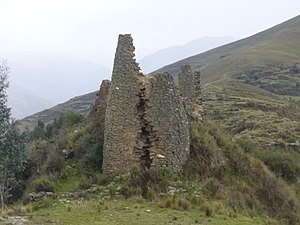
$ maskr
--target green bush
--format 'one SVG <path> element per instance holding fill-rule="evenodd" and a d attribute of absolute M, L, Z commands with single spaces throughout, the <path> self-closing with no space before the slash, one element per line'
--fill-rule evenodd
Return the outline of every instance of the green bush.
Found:
<path fill-rule="evenodd" d="M 87 172 L 87 173 L 92 172 L 101 172 L 102 170 L 103 152 L 103 135 L 100 134 L 97 130 L 90 127 L 88 127 L 84 133 L 80 136 L 76 142 L 75 141 L 74 148 L 75 154 L 77 158 L 81 159 L 82 164 L 81 166 L 81 170 Z"/>
<path fill-rule="evenodd" d="M 219 180 L 218 180 L 215 178 L 209 178 L 204 185 L 202 189 L 203 193 L 208 196 L 210 197 L 214 197 L 219 193 L 222 191 L 222 185 Z"/>
<path fill-rule="evenodd" d="M 190 157 L 184 167 L 183 174 L 186 177 L 190 179 L 201 178 L 205 178 L 210 177 L 214 175 L 222 178 L 225 164 L 225 159 L 223 153 L 219 147 L 223 145 L 225 140 L 222 136 L 221 132 L 217 129 L 215 125 L 208 123 L 202 124 L 197 122 L 191 123 L 190 134 L 191 141 L 190 150 Z"/>
<path fill-rule="evenodd" d="M 298 153 L 293 153 L 287 150 L 288 149 L 283 150 L 277 149 L 263 149 L 258 155 L 261 160 L 275 173 L 279 176 L 283 177 L 286 181 L 291 182 L 296 182 L 298 177 L 300 177 L 300 166 L 299 161 L 300 157 L 296 155 Z"/>
<path fill-rule="evenodd" d="M 299 204 L 290 191 L 287 185 L 279 179 L 266 167 L 262 161 L 255 157 L 257 151 L 255 145 L 247 145 L 244 143 L 240 144 L 233 141 L 228 136 L 223 134 L 216 126 L 209 122 L 207 123 L 193 123 L 191 127 L 191 157 L 188 161 L 184 169 L 184 175 L 190 178 L 199 178 L 214 177 L 221 182 L 228 191 L 236 184 L 240 182 L 245 184 L 244 192 L 233 190 L 232 194 L 232 202 L 228 201 L 230 206 L 239 208 L 241 211 L 254 210 L 258 213 L 258 208 L 262 209 L 269 216 L 280 220 L 285 219 L 290 224 L 296 224 L 299 220 L 299 216 L 297 216 L 297 208 Z M 219 189 L 216 180 L 212 180 L 207 184 L 208 188 L 203 189 L 207 189 L 209 194 L 217 193 Z M 284 170 L 280 170 L 287 174 L 293 174 L 293 172 L 286 169 Z"/>
<path fill-rule="evenodd" d="M 60 122 L 61 123 L 63 128 L 70 128 L 82 122 L 83 122 L 84 117 L 80 114 L 77 112 L 73 110 L 71 110 L 66 112 L 65 112 L 61 115 Z"/>
<path fill-rule="evenodd" d="M 300 158 L 300 154 L 291 149 L 285 148 L 277 148 L 265 147 L 259 146 L 248 140 L 238 140 L 238 144 L 241 146 L 244 151 L 261 160 L 267 165 L 270 170 L 274 172 L 278 176 L 280 176 L 290 183 L 296 182 L 300 175 L 300 163 L 299 165 Z"/>
<path fill-rule="evenodd" d="M 64 166 L 64 156 L 60 150 L 58 149 L 54 149 L 48 154 L 47 159 L 42 167 L 42 170 L 44 174 L 46 174 L 50 175 L 50 174 L 54 175 L 58 175 L 63 168 Z"/>
<path fill-rule="evenodd" d="M 49 177 L 43 176 L 41 177 L 36 178 L 33 182 L 33 187 L 36 192 L 44 191 L 47 192 L 54 192 L 56 188 L 55 184 Z"/>
<path fill-rule="evenodd" d="M 130 172 L 130 174 L 128 180 L 128 186 L 131 188 L 139 189 L 139 187 L 142 191 L 142 195 L 144 198 L 152 200 L 154 197 L 154 193 L 156 193 L 167 192 L 168 188 L 169 185 L 173 178 L 172 173 L 169 169 L 165 168 L 153 168 L 148 170 L 142 171 L 141 171 L 137 168 L 133 168 Z"/>
<path fill-rule="evenodd" d="M 84 176 L 79 180 L 78 186 L 77 184 L 77 188 L 81 190 L 85 190 L 90 188 L 92 187 L 92 183 L 91 179 L 88 178 Z"/>

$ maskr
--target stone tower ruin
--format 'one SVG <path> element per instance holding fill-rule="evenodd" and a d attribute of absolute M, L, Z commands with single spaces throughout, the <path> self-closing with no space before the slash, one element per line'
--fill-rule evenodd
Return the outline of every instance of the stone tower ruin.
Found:
<path fill-rule="evenodd" d="M 189 155 L 189 143 L 188 120 L 183 106 L 178 96 L 172 76 L 167 73 L 163 73 L 152 76 L 144 76 L 134 58 L 134 50 L 133 41 L 131 35 L 119 35 L 118 45 L 115 56 L 113 72 L 105 117 L 103 160 L 103 172 L 110 173 L 117 171 L 128 171 L 135 166 L 144 169 L 155 167 L 169 167 L 175 172 L 181 171 L 182 167 Z"/>
<path fill-rule="evenodd" d="M 103 173 L 110 174 L 119 171 L 128 172 L 134 167 L 145 169 L 157 167 L 167 167 L 176 172 L 180 172 L 182 168 L 189 156 L 189 149 L 190 145 L 189 134 L 189 123 L 188 121 L 189 109 L 193 109 L 193 104 L 197 102 L 199 92 L 196 86 L 198 78 L 193 70 L 188 66 L 182 67 L 182 72 L 188 75 L 187 79 L 179 78 L 180 92 L 175 85 L 173 77 L 167 73 L 160 73 L 150 76 L 146 76 L 141 73 L 138 65 L 135 60 L 133 40 L 130 34 L 119 35 L 119 37 L 114 62 L 111 82 L 107 81 L 102 82 L 99 94 L 99 98 L 91 114 L 91 120 L 103 129 L 104 136 L 103 157 Z M 191 93 L 189 86 L 193 87 Z"/>

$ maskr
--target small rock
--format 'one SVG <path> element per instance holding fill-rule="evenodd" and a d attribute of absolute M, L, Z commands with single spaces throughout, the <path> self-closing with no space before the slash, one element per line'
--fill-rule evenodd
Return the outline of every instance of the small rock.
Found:
<path fill-rule="evenodd" d="M 149 213 L 151 212 L 151 209 L 147 209 L 146 212 Z"/>

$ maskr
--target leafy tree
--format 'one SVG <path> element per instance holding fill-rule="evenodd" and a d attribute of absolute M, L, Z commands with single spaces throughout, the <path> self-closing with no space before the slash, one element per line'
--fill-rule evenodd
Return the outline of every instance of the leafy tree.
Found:
<path fill-rule="evenodd" d="M 26 160 L 25 149 L 26 149 L 25 142 L 25 137 L 20 134 L 15 121 L 11 117 L 10 108 L 7 107 L 7 99 L 6 90 L 8 86 L 7 78 L 8 78 L 9 69 L 6 65 L 6 62 L 2 62 L 0 65 L 0 201 L 2 209 L 3 209 L 7 200 L 11 197 L 10 192 L 14 187 L 11 185 L 16 183 L 20 178 L 21 174 L 25 167 Z"/>

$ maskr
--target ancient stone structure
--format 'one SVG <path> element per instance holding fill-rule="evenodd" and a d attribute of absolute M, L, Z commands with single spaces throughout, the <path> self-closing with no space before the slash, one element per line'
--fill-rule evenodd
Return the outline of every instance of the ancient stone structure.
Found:
<path fill-rule="evenodd" d="M 103 80 L 101 84 L 100 89 L 98 94 L 98 98 L 90 114 L 89 115 L 88 119 L 91 125 L 98 128 L 98 129 L 103 130 L 101 133 L 104 134 L 104 128 L 105 116 L 108 98 L 110 87 L 110 81 L 108 80 Z"/>
<path fill-rule="evenodd" d="M 201 76 L 200 71 L 193 71 L 191 65 L 184 65 L 181 67 L 181 71 L 178 75 L 178 82 L 180 95 L 184 104 L 189 120 L 196 118 L 197 118 L 202 121 L 203 121 L 204 117 L 204 111 L 201 96 Z"/>
<path fill-rule="evenodd" d="M 189 155 L 189 134 L 187 117 L 181 100 L 177 93 L 175 85 L 172 76 L 166 73 L 159 74 L 151 76 L 144 76 L 134 58 L 134 49 L 132 37 L 128 35 L 120 35 L 116 52 L 112 77 L 105 117 L 104 145 L 103 154 L 103 171 L 108 174 L 118 171 L 126 172 L 135 167 L 139 167 L 145 169 L 158 166 L 171 168 L 175 172 L 181 171 L 182 167 Z"/>

